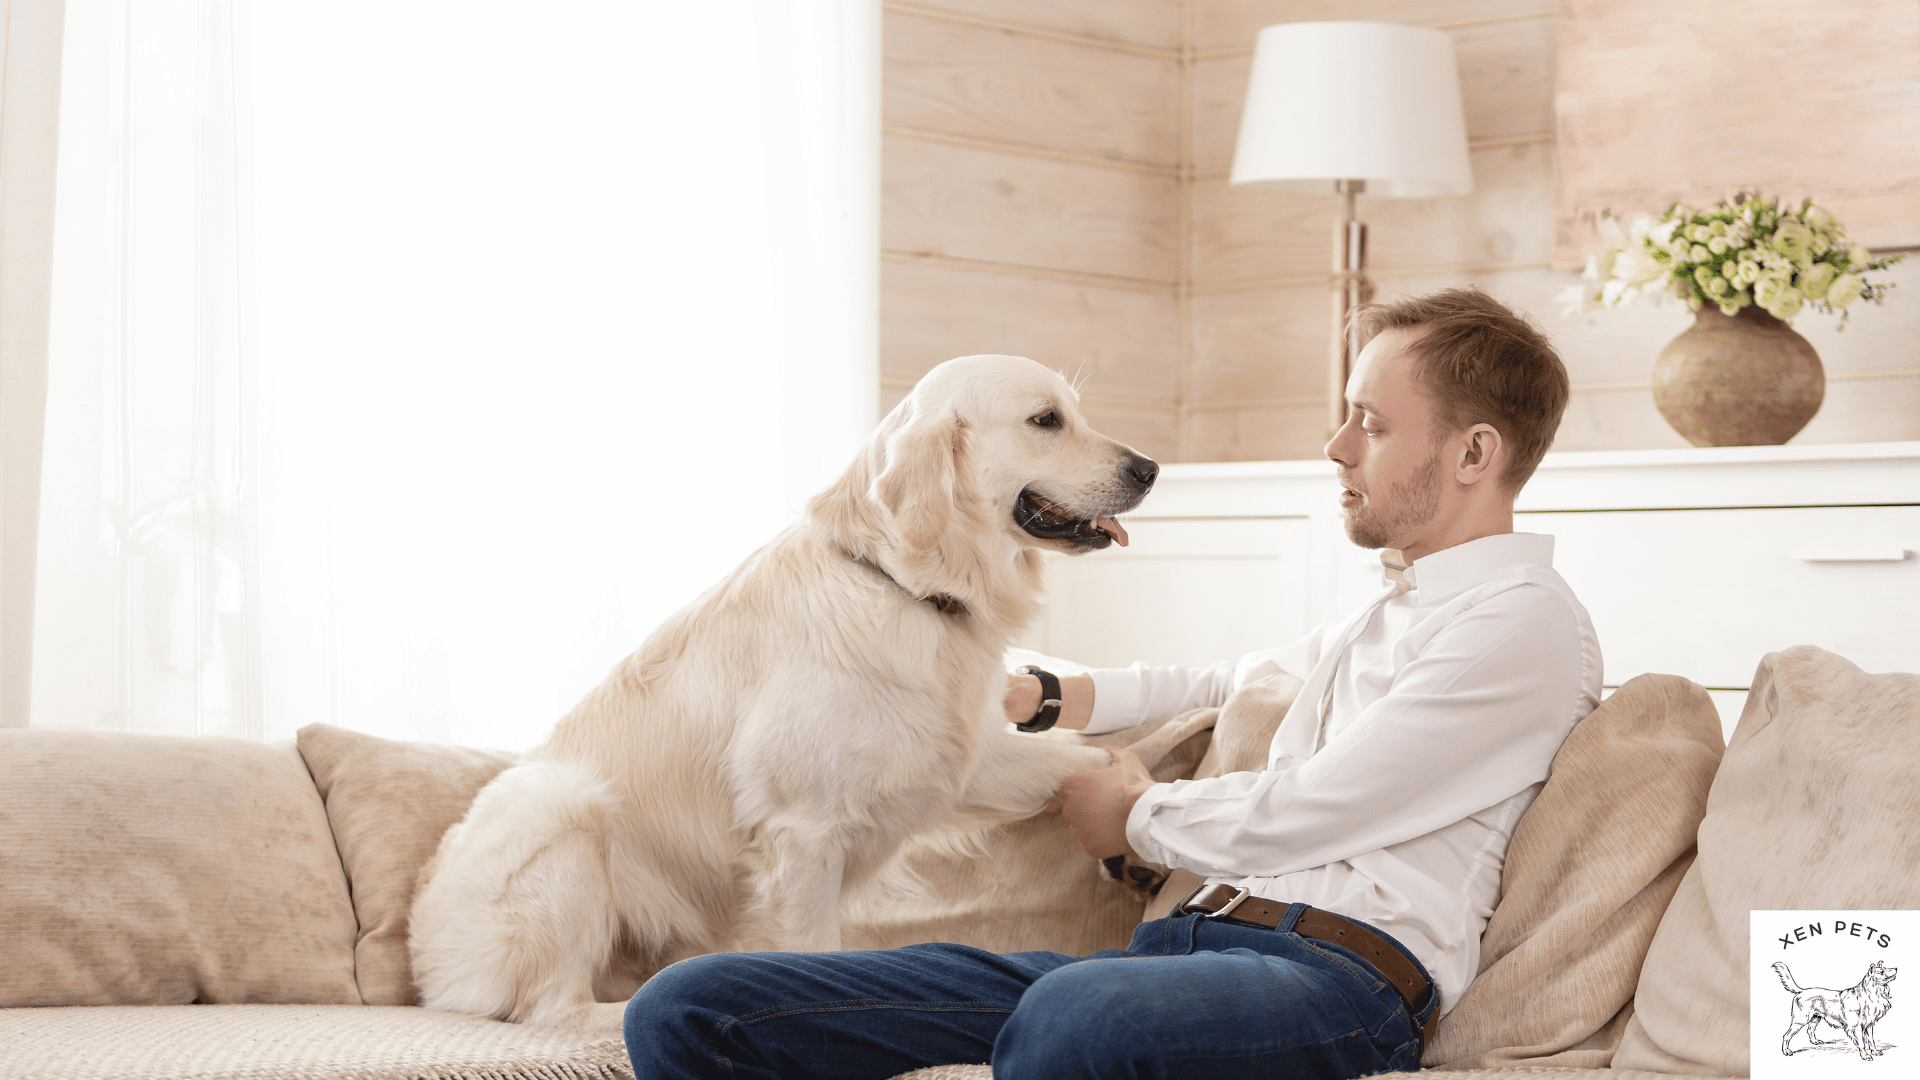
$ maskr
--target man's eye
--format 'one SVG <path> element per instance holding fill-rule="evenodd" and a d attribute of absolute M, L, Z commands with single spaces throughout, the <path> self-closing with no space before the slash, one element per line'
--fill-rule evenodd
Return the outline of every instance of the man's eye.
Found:
<path fill-rule="evenodd" d="M 1056 428 L 1062 425 L 1057 412 L 1051 410 L 1040 415 L 1031 418 L 1030 423 L 1042 428 Z"/>

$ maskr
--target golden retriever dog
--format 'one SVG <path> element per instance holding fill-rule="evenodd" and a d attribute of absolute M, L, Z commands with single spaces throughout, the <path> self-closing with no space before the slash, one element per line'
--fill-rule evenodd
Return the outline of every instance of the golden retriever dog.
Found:
<path fill-rule="evenodd" d="M 1783 961 L 1771 965 L 1785 988 L 1794 995 L 1790 1013 L 1790 1022 L 1781 1042 L 1782 1054 L 1790 1056 L 1801 1051 L 1788 1048 L 1794 1035 L 1804 1029 L 1810 1046 L 1804 1047 L 1843 1045 L 1839 1040 L 1821 1040 L 1814 1034 L 1819 1024 L 1824 1022 L 1842 1031 L 1863 1060 L 1871 1060 L 1883 1051 L 1875 1039 L 1875 1025 L 1891 1007 L 1889 983 L 1897 977 L 1897 969 L 1875 960 L 1857 985 L 1840 991 L 1798 985 Z"/>
<path fill-rule="evenodd" d="M 939 365 L 879 426 L 842 479 L 810 501 L 803 521 L 772 540 L 705 595 L 666 621 L 557 725 L 546 743 L 485 787 L 426 868 L 411 912 L 410 948 L 414 977 L 425 1007 L 544 1025 L 618 1028 L 625 998 L 657 969 L 686 956 L 723 949 L 834 950 L 840 946 L 838 907 L 843 890 L 872 877 L 909 837 L 961 821 L 1010 820 L 1040 813 L 1065 777 L 1109 764 L 1101 749 L 1014 731 L 1004 713 L 1004 651 L 1041 603 L 1043 549 L 1082 554 L 1126 538 L 1113 516 L 1137 507 L 1159 472 L 1156 463 L 1087 427 L 1068 382 L 1024 357 L 968 356 Z"/>

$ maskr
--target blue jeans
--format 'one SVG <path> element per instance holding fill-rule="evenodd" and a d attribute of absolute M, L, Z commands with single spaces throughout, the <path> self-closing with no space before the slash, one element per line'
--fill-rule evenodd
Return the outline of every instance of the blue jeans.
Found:
<path fill-rule="evenodd" d="M 1330 1080 L 1419 1067 L 1418 1022 L 1396 990 L 1373 966 L 1344 948 L 1293 934 L 1188 915 L 1143 923 L 1125 950 L 1107 950 L 1082 958 L 1051 952 L 996 954 L 958 944 L 926 944 L 873 952 L 712 954 L 681 962 L 658 973 L 631 999 L 624 1032 L 637 1079 L 694 1077 L 883 1080 L 930 1065 L 991 1062 L 996 1080 L 1048 1080 L 1193 1077 L 1205 1080 Z M 1305 905 L 1294 905 L 1285 928 Z"/>

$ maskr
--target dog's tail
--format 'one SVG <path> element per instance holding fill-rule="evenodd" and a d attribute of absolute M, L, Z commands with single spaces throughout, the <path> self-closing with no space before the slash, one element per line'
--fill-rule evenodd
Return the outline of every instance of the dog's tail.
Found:
<path fill-rule="evenodd" d="M 1783 962 L 1777 962 L 1771 965 L 1784 986 L 1790 993 L 1799 994 L 1805 989 L 1797 984 L 1791 975 L 1787 965 Z"/>

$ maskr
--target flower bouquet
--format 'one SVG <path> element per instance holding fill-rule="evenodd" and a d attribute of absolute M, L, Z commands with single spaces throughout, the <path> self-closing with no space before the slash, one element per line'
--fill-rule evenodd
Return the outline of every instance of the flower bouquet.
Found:
<path fill-rule="evenodd" d="M 1843 325 L 1856 300 L 1879 302 L 1892 285 L 1867 281 L 1863 274 L 1888 268 L 1905 257 L 1901 254 L 1877 259 L 1863 246 L 1851 242 L 1833 213 L 1810 199 L 1794 210 L 1765 195 L 1741 193 L 1705 211 L 1678 202 L 1659 215 L 1638 217 L 1625 227 L 1610 211 L 1598 223 L 1607 248 L 1590 257 L 1581 282 L 1563 296 L 1565 314 L 1576 317 L 1598 306 L 1620 306 L 1643 296 L 1656 303 L 1671 296 L 1684 301 L 1694 312 L 1712 304 L 1729 316 L 1754 306 L 1787 323 L 1806 306 L 1828 313 L 1839 311 Z"/>

